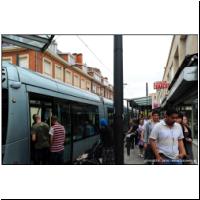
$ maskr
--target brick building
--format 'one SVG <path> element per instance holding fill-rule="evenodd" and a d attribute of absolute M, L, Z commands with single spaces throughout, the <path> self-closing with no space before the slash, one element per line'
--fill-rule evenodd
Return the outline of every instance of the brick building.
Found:
<path fill-rule="evenodd" d="M 33 71 L 38 72 L 44 75 L 66 83 L 94 93 L 98 95 L 109 99 L 113 99 L 113 88 L 108 82 L 108 78 L 102 76 L 101 71 L 97 68 L 89 67 L 83 64 L 83 56 L 80 52 L 79 54 L 75 53 L 74 54 L 68 53 L 64 53 L 58 50 L 57 49 L 57 45 L 54 41 L 51 46 L 44 52 L 39 52 L 32 50 L 14 46 L 10 45 L 3 44 L 3 50 L 2 61 L 11 63 L 19 66 L 28 68 Z"/>

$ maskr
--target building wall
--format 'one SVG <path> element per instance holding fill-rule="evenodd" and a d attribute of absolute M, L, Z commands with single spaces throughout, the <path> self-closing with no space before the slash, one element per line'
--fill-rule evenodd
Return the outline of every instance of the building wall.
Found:
<path fill-rule="evenodd" d="M 106 95 L 105 97 L 105 92 L 101 92 L 101 87 L 105 88 L 104 84 L 98 81 L 94 78 L 94 73 L 92 73 L 88 74 L 87 71 L 83 70 L 83 61 L 82 54 L 73 54 L 74 57 L 75 55 L 76 63 L 81 64 L 74 68 L 69 65 L 64 61 L 68 61 L 68 54 L 62 54 L 58 55 L 65 60 L 61 60 L 56 57 L 49 52 L 47 50 L 45 53 L 19 48 L 18 49 L 6 51 L 3 50 L 3 58 L 7 57 L 11 58 L 13 64 L 17 64 L 17 56 L 27 55 L 28 59 L 28 66 L 30 70 L 38 72 L 44 74 L 44 64 L 45 60 L 51 63 L 52 68 L 51 73 L 51 77 L 55 79 L 56 77 L 56 66 L 58 66 L 62 68 L 62 76 L 60 80 L 61 81 L 65 82 L 79 88 L 96 93 L 98 95 L 102 95 L 102 93 L 105 98 L 113 99 L 113 92 L 108 90 Z M 94 68 L 95 73 L 99 74 L 100 78 L 101 77 L 101 73 L 99 69 Z M 71 78 L 67 76 L 68 75 L 64 72 L 67 71 L 71 73 Z M 91 89 L 94 84 L 96 88 L 95 92 Z M 76 75 L 78 78 L 78 82 L 76 82 L 75 77 Z"/>
<path fill-rule="evenodd" d="M 171 82 L 175 74 L 182 63 L 186 55 L 192 55 L 190 54 L 198 53 L 198 35 L 175 35 L 173 38 L 170 51 L 169 54 L 163 77 L 163 81 L 166 81 Z M 172 74 L 173 76 L 170 75 Z"/>
<path fill-rule="evenodd" d="M 172 81 L 178 69 L 181 65 L 186 55 L 190 55 L 196 53 L 198 53 L 198 35 L 175 35 L 172 40 L 171 47 L 169 53 L 168 59 L 166 65 L 164 69 L 165 70 L 164 72 L 162 81 L 167 81 L 169 84 Z M 167 89 L 163 89 L 161 90 L 157 90 L 156 94 L 157 96 L 158 102 L 161 102 L 164 97 L 168 94 L 168 90 Z"/>

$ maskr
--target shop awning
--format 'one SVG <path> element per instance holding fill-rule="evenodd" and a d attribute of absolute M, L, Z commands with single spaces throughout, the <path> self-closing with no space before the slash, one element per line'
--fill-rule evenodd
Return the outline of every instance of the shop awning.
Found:
<path fill-rule="evenodd" d="M 185 67 L 182 71 L 177 79 L 174 83 L 170 90 L 168 95 L 166 99 L 162 104 L 161 107 L 163 107 L 168 103 L 178 101 L 180 100 L 194 90 L 197 90 L 198 82 L 197 84 L 198 78 L 198 70 L 197 66 L 192 66 L 190 67 Z"/>
<path fill-rule="evenodd" d="M 6 35 L 2 35 L 2 42 L 8 44 L 10 44 L 21 47 L 35 50 L 36 51 L 44 51 L 48 48 L 52 41 L 54 37 L 54 35 L 15 35 L 10 34 Z"/>

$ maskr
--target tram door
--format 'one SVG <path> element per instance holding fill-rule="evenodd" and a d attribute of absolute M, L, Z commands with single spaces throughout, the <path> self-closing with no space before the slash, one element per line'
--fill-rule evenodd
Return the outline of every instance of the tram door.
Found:
<path fill-rule="evenodd" d="M 56 105 L 54 105 L 53 100 L 54 99 L 43 95 L 42 95 L 30 93 L 29 95 L 29 99 L 30 117 L 30 130 L 35 123 L 33 117 L 33 115 L 37 114 L 38 115 L 41 117 L 41 121 L 47 123 L 49 126 L 50 128 L 51 124 L 51 118 L 52 114 L 57 115 L 58 110 L 57 109 Z M 30 159 L 31 164 L 34 164 L 34 143 L 32 142 L 31 135 L 30 138 Z"/>

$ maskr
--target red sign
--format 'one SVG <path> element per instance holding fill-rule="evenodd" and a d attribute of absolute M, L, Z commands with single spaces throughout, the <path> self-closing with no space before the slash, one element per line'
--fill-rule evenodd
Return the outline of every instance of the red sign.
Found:
<path fill-rule="evenodd" d="M 155 82 L 154 85 L 154 89 L 164 89 L 169 87 L 169 83 L 168 83 L 165 81 L 158 81 L 160 82 Z"/>

